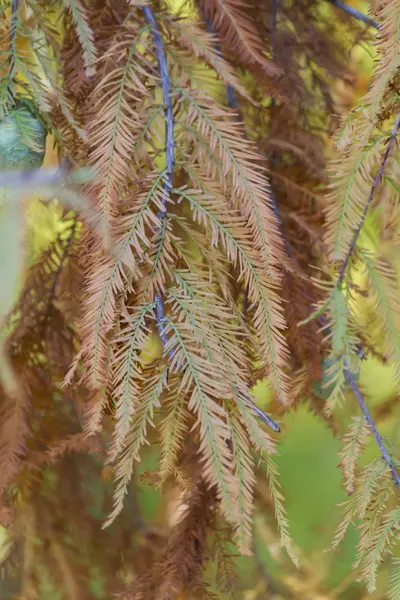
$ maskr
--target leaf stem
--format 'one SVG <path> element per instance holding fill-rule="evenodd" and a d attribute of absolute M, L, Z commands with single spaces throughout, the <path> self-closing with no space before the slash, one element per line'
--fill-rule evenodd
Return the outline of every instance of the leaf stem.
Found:
<path fill-rule="evenodd" d="M 380 450 L 383 459 L 389 466 L 393 476 L 393 478 L 399 490 L 400 490 L 400 477 L 397 471 L 394 463 L 389 454 L 373 420 L 362 394 L 351 372 L 346 365 L 348 365 L 346 357 L 344 362 L 345 368 L 344 370 L 347 381 L 353 392 L 368 423 L 371 429 L 374 438 Z"/>
<path fill-rule="evenodd" d="M 238 107 L 237 99 L 234 88 L 228 83 L 225 87 L 227 102 L 227 104 L 230 108 L 235 109 Z M 210 19 L 204 16 L 203 15 L 203 19 L 209 32 L 216 35 L 216 31 L 214 26 Z M 220 44 L 217 43 L 213 45 L 215 49 L 222 57 L 223 55 L 222 50 Z"/>
<path fill-rule="evenodd" d="M 340 0 L 329 0 L 332 4 L 341 9 L 353 17 L 363 22 L 368 25 L 377 29 L 379 28 L 379 24 L 374 20 L 368 16 L 351 6 Z"/>
<path fill-rule="evenodd" d="M 165 50 L 160 31 L 155 17 L 150 7 L 146 5 L 142 8 L 147 21 L 152 27 L 152 33 L 156 51 L 159 66 L 163 99 L 165 119 L 165 141 L 166 163 L 166 178 L 163 190 L 162 206 L 157 213 L 158 218 L 162 221 L 166 218 L 168 197 L 171 192 L 175 159 L 174 121 L 172 100 L 171 93 L 171 83 L 168 68 Z M 165 310 L 164 301 L 160 293 L 155 293 L 156 318 L 157 328 L 161 342 L 164 348 L 168 341 L 168 337 L 165 331 Z"/>

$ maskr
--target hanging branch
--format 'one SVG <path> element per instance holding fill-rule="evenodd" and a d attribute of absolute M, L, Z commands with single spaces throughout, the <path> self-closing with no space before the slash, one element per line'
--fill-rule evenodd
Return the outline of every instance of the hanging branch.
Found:
<path fill-rule="evenodd" d="M 337 289 L 340 285 L 343 279 L 344 275 L 352 254 L 356 245 L 364 223 L 369 207 L 370 206 L 379 183 L 382 177 L 391 150 L 395 142 L 400 123 L 400 113 L 399 111 L 394 125 L 378 172 L 373 182 L 369 196 L 366 203 L 359 223 L 352 240 L 349 249 L 341 267 L 334 289 Z"/>
<path fill-rule="evenodd" d="M 341 9 L 353 17 L 363 22 L 368 25 L 377 29 L 380 27 L 377 22 L 363 13 L 351 6 L 340 0 L 329 0 L 332 4 Z"/>
<path fill-rule="evenodd" d="M 353 374 L 348 367 L 348 360 L 345 356 L 344 363 L 344 372 L 348 385 L 352 390 L 367 421 L 370 426 L 373 436 L 381 452 L 382 457 L 390 468 L 395 482 L 398 488 L 400 489 L 400 479 L 395 466 L 387 450 L 374 422 L 360 390 L 354 378 Z M 329 332 L 330 328 L 327 322 L 323 317 L 319 317 L 318 319 L 326 331 Z M 365 354 L 361 345 L 357 345 L 357 354 L 361 359 L 365 358 Z M 280 216 L 278 207 L 276 206 L 277 217 L 280 223 L 282 231 L 282 221 Z M 295 264 L 297 261 L 292 252 L 289 256 Z M 282 234 L 285 239 L 283 231 Z"/>
<path fill-rule="evenodd" d="M 352 390 L 371 429 L 374 438 L 381 452 L 383 458 L 390 468 L 396 485 L 400 490 L 400 479 L 395 466 L 387 450 L 374 422 L 360 390 L 350 370 L 345 366 L 345 375 L 348 385 Z M 371 191 L 358 228 L 354 237 L 344 264 L 342 268 L 341 277 L 337 284 L 338 287 L 344 274 L 345 269 L 359 237 L 368 209 L 371 203 L 376 189 L 381 178 L 390 152 L 395 140 L 398 129 L 400 125 L 400 113 L 399 113 L 386 149 L 380 168 L 372 186 Z M 272 190 L 270 191 L 274 211 L 280 226 L 287 253 L 295 264 L 297 261 L 292 252 L 290 245 L 283 232 L 283 223 L 277 203 Z M 233 108 L 237 108 L 237 103 L 233 88 L 230 92 L 227 85 L 226 93 L 229 105 Z M 274 24 L 276 27 L 276 0 L 273 0 L 274 14 Z M 359 345 L 358 353 L 361 358 L 365 357 L 363 348 Z M 326 327 L 325 319 L 321 317 L 320 322 Z M 208 28 L 213 31 L 212 23 L 207 23 Z M 264 413 L 261 413 L 261 417 L 264 421 L 264 417 L 270 420 Z M 249 399 L 257 411 L 259 411 L 258 407 Z M 333 2 L 339 6 L 344 3 Z M 345 358 L 345 365 L 348 364 L 347 358 Z M 269 426 L 271 426 L 270 422 L 266 421 Z"/>
<path fill-rule="evenodd" d="M 348 361 L 347 356 L 344 359 L 344 373 L 348 384 L 356 398 L 357 401 L 371 429 L 372 434 L 381 453 L 383 460 L 388 464 L 393 476 L 394 480 L 400 491 L 400 478 L 394 463 L 390 457 L 382 438 L 374 422 L 358 385 L 354 378 L 353 374 L 348 367 Z M 318 320 L 327 332 L 330 332 L 330 327 L 324 317 L 319 317 Z M 357 354 L 361 359 L 366 357 L 362 345 L 357 345 Z M 276 213 L 282 229 L 282 221 L 277 205 L 276 208 Z M 291 251 L 290 257 L 295 264 L 298 262 Z M 282 234 L 285 239 L 283 231 Z"/>
<path fill-rule="evenodd" d="M 360 390 L 351 371 L 348 367 L 348 360 L 346 355 L 344 361 L 344 372 L 347 383 L 352 390 L 369 425 L 374 438 L 381 452 L 382 457 L 390 468 L 395 482 L 398 488 L 400 489 L 400 479 L 395 466 L 387 450 L 374 422 Z M 327 322 L 323 317 L 319 317 L 318 320 L 326 331 L 329 332 L 330 328 Z M 366 358 L 364 350 L 361 345 L 357 345 L 357 355 L 362 359 Z M 280 216 L 278 207 L 276 205 L 277 217 L 282 228 L 282 221 Z M 295 264 L 298 262 L 291 251 L 289 256 Z M 311 303 L 311 297 L 307 296 Z M 283 231 L 282 234 L 285 239 Z M 287 241 L 289 247 L 289 242 Z"/>
<path fill-rule="evenodd" d="M 166 56 L 162 39 L 154 14 L 149 6 L 143 6 L 143 11 L 147 21 L 152 27 L 153 38 L 156 50 L 160 73 L 165 113 L 165 126 L 166 180 L 163 189 L 162 207 L 158 211 L 157 216 L 161 222 L 166 218 L 168 197 L 172 188 L 173 173 L 175 160 L 174 153 L 175 146 L 174 135 L 174 124 L 173 109 L 171 95 L 171 84 L 168 69 Z M 165 310 L 163 298 L 157 291 L 154 298 L 155 302 L 156 318 L 157 328 L 161 342 L 164 348 L 168 341 L 168 337 L 165 331 Z"/>

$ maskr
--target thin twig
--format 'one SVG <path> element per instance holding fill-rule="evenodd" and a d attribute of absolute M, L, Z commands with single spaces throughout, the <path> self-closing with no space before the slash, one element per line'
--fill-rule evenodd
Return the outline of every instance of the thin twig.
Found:
<path fill-rule="evenodd" d="M 381 179 L 391 150 L 395 142 L 398 130 L 400 126 L 400 113 L 399 111 L 394 125 L 378 172 L 373 182 L 369 196 L 366 203 L 359 223 L 356 230 L 345 258 L 343 262 L 335 285 L 335 290 L 339 287 L 344 277 L 346 269 L 357 242 L 366 218 L 367 213 L 370 206 L 379 183 Z"/>
<path fill-rule="evenodd" d="M 247 395 L 244 396 L 244 397 L 254 410 L 262 421 L 274 431 L 278 433 L 280 432 L 280 428 L 278 424 L 270 417 L 260 409 L 254 401 Z"/>
<path fill-rule="evenodd" d="M 340 0 L 329 0 L 332 4 L 341 9 L 353 17 L 363 22 L 368 25 L 373 27 L 377 29 L 379 28 L 379 24 L 374 20 L 368 16 L 351 6 Z"/>
<path fill-rule="evenodd" d="M 399 490 L 400 490 L 400 477 L 392 460 L 384 444 L 382 437 L 378 431 L 363 397 L 351 372 L 346 366 L 347 361 L 345 358 L 345 370 L 344 370 L 347 381 L 353 392 L 369 425 L 371 429 L 374 438 L 380 450 L 383 459 L 389 466 L 393 476 L 393 478 Z"/>
<path fill-rule="evenodd" d="M 157 214 L 158 218 L 162 221 L 166 216 L 168 199 L 172 186 L 175 157 L 174 153 L 175 149 L 173 108 L 171 94 L 171 84 L 164 47 L 160 31 L 157 22 L 153 13 L 149 6 L 143 6 L 143 11 L 147 21 L 152 27 L 152 32 L 159 66 L 163 97 L 163 102 L 165 109 L 165 126 L 166 180 L 163 187 L 163 192 L 162 205 Z M 165 311 L 164 302 L 162 296 L 157 292 L 154 296 L 157 328 L 161 342 L 164 348 L 168 341 L 168 337 L 165 331 Z"/>

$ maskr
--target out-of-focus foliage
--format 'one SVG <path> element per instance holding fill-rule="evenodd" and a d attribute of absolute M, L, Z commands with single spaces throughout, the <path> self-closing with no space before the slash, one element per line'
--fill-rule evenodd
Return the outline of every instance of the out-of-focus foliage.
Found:
<path fill-rule="evenodd" d="M 216 598 L 334 600 L 400 598 L 399 490 L 393 477 L 400 465 L 398 257 L 398 155 L 394 125 L 399 106 L 400 3 L 396 0 L 347 3 L 377 20 L 381 31 L 366 26 L 337 3 L 326 0 L 267 1 L 205 0 L 187 3 L 126 0 L 4 0 L 0 2 L 0 174 L 44 165 L 33 185 L 25 182 L 2 190 L 0 218 L 1 335 L 0 346 L 0 480 L 1 556 L 0 599 L 74 600 L 119 598 L 142 600 Z M 252 410 L 252 401 L 279 422 L 281 433 L 272 434 Z M 382 163 L 385 168 L 378 186 L 373 182 Z M 373 189 L 365 223 L 360 219 Z M 381 458 L 379 439 L 388 454 Z"/>

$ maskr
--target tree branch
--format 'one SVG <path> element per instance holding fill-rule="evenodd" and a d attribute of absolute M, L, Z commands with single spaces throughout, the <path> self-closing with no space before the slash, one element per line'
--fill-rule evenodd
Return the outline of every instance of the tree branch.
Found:
<path fill-rule="evenodd" d="M 381 452 L 382 457 L 390 468 L 396 485 L 400 490 L 400 479 L 395 466 L 385 446 L 382 438 L 378 431 L 360 390 L 355 380 L 353 375 L 346 365 L 348 365 L 347 357 L 345 359 L 345 375 L 348 385 L 352 390 L 371 429 L 374 438 Z M 400 123 L 400 112 L 394 126 L 378 173 L 374 181 L 365 207 L 363 213 L 361 221 L 354 236 L 348 253 L 341 269 L 338 281 L 336 285 L 339 285 L 344 275 L 345 270 L 358 239 L 369 207 L 381 178 L 389 155 L 395 140 Z M 338 0 L 331 0 L 333 4 L 349 13 L 356 18 L 378 29 L 378 24 L 374 21 L 353 8 Z M 284 234 L 282 220 L 278 206 L 271 188 L 270 192 L 274 212 L 280 226 L 286 249 L 288 255 L 294 263 L 298 263 Z M 248 400 L 259 415 L 262 420 L 274 430 L 279 431 L 277 424 L 264 414 L 249 397 Z M 226 86 L 226 92 L 228 104 L 232 108 L 237 108 L 237 100 L 233 89 L 228 89 L 232 86 Z M 365 355 L 362 346 L 358 346 L 358 354 L 362 359 Z M 273 0 L 274 25 L 276 26 L 276 2 Z M 208 21 L 206 21 L 207 28 L 214 33 L 215 31 L 212 24 Z M 319 319 L 326 329 L 327 324 L 324 318 L 320 317 Z M 215 48 L 221 52 L 218 46 Z"/>
<path fill-rule="evenodd" d="M 371 429 L 374 438 L 380 450 L 383 459 L 389 466 L 393 476 L 393 478 L 399 490 L 400 490 L 400 477 L 392 460 L 385 446 L 382 438 L 378 431 L 358 386 L 350 370 L 346 367 L 347 359 L 345 359 L 345 375 L 349 385 L 351 388 Z"/>
<path fill-rule="evenodd" d="M 348 367 L 347 355 L 344 360 L 344 372 L 347 383 L 353 392 L 362 411 L 369 425 L 375 441 L 381 452 L 382 457 L 389 466 L 393 476 L 394 481 L 400 490 L 400 478 L 393 461 L 390 456 L 385 446 L 382 438 L 373 420 L 362 394 L 352 373 Z M 373 195 L 379 180 L 382 175 L 385 164 L 396 135 L 397 130 L 400 124 L 400 113 L 393 128 L 391 137 L 386 152 L 376 179 L 374 180 L 373 187 L 371 191 Z M 282 234 L 290 257 L 296 265 L 297 261 L 283 232 L 282 221 L 277 204 L 274 201 L 274 210 L 281 227 Z M 357 355 L 361 358 L 365 358 L 364 350 L 361 345 L 357 345 Z M 330 328 L 327 322 L 322 316 L 318 319 L 328 332 Z M 311 297 L 307 295 L 311 302 Z M 369 200 L 372 199 L 371 194 Z"/>
<path fill-rule="evenodd" d="M 172 186 L 173 175 L 175 160 L 174 120 L 171 93 L 171 84 L 165 51 L 160 31 L 154 15 L 150 7 L 145 5 L 143 11 L 147 21 L 152 27 L 152 32 L 159 66 L 165 112 L 165 132 L 166 170 L 167 174 L 165 183 L 163 189 L 162 208 L 160 208 L 157 214 L 160 220 L 164 220 L 166 216 L 168 199 Z M 161 342 L 164 348 L 168 341 L 168 337 L 165 331 L 165 310 L 163 298 L 158 292 L 155 295 L 156 318 L 157 328 Z"/>

